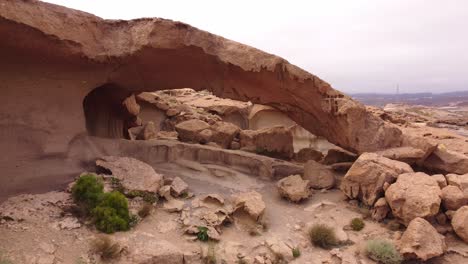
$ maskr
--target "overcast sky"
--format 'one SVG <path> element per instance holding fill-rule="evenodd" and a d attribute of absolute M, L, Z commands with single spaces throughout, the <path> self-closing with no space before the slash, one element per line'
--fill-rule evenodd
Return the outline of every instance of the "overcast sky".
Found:
<path fill-rule="evenodd" d="M 378 92 L 395 93 L 397 83 L 401 92 L 442 92 L 468 90 L 468 0 L 462 0 L 284 0 L 280 1 L 242 0 L 231 1 L 211 0 L 162 0 L 48 0 L 46 1 L 85 11 L 107 19 L 129 19 L 143 17 L 160 17 L 185 22 L 199 28 L 280 56 L 331 83 L 333 87 L 348 93 L 361 92 Z"/>

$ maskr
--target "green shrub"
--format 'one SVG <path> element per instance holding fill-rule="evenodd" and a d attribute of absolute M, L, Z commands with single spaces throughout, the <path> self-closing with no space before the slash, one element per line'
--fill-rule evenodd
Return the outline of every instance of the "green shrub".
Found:
<path fill-rule="evenodd" d="M 86 174 L 79 177 L 72 189 L 72 195 L 76 202 L 84 204 L 88 207 L 89 210 L 95 207 L 99 201 L 100 197 L 103 193 L 103 184 L 101 180 L 97 178 L 95 174 Z"/>
<path fill-rule="evenodd" d="M 142 191 L 134 190 L 127 192 L 127 196 L 130 198 L 141 197 L 143 200 L 144 201 L 148 203 L 153 204 L 158 200 L 156 195 L 153 193 Z"/>
<path fill-rule="evenodd" d="M 336 237 L 335 231 L 331 228 L 323 224 L 315 224 L 311 229 L 309 233 L 311 240 L 312 243 L 316 246 L 326 249 L 330 248 L 334 246 L 338 245 L 338 241 Z"/>
<path fill-rule="evenodd" d="M 100 197 L 99 205 L 92 210 L 92 214 L 94 218 L 97 229 L 103 232 L 108 233 L 112 233 L 116 231 L 124 231 L 129 229 L 130 216 L 128 209 L 128 203 L 126 197 L 120 193 L 116 191 L 109 193 L 105 193 Z"/>
<path fill-rule="evenodd" d="M 300 257 L 301 253 L 299 248 L 298 247 L 294 247 L 293 249 L 292 247 L 292 254 L 294 258 L 296 258 Z"/>
<path fill-rule="evenodd" d="M 120 245 L 117 243 L 112 241 L 109 237 L 105 236 L 100 236 L 95 239 L 91 242 L 92 249 L 96 254 L 100 255 L 102 259 L 106 260 L 113 259 L 119 256 L 121 249 Z"/>
<path fill-rule="evenodd" d="M 392 243 L 387 241 L 381 240 L 369 240 L 366 245 L 365 252 L 368 257 L 380 263 L 385 264 L 398 264 L 402 262 L 402 258 L 398 251 L 397 251 Z"/>
<path fill-rule="evenodd" d="M 358 218 L 353 218 L 351 221 L 350 225 L 353 230 L 356 231 L 360 231 L 364 228 L 365 224 L 363 220 L 364 219 Z"/>
<path fill-rule="evenodd" d="M 208 241 L 209 237 L 208 236 L 208 228 L 203 226 L 198 226 L 198 231 L 197 236 L 198 240 L 205 242 Z"/>

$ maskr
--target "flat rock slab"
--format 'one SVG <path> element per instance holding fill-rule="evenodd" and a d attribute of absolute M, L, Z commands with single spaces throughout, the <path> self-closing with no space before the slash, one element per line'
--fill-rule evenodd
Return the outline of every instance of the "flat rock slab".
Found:
<path fill-rule="evenodd" d="M 154 169 L 149 165 L 143 162 L 133 158 L 125 157 L 106 156 L 96 160 L 96 165 L 110 171 L 114 177 L 119 180 L 124 188 L 128 190 L 136 190 L 157 193 L 162 184 L 163 179 L 161 174 L 156 173 Z"/>

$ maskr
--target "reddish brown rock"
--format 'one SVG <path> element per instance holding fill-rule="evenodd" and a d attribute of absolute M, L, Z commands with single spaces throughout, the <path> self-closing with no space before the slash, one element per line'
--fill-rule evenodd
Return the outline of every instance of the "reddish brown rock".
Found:
<path fill-rule="evenodd" d="M 375 203 L 376 200 L 384 195 L 384 191 L 383 188 L 385 183 L 391 183 L 395 182 L 398 176 L 403 173 L 413 172 L 412 168 L 407 164 L 402 162 L 391 160 L 374 153 L 365 153 L 360 156 L 347 173 L 342 180 L 340 189 L 351 199 L 359 199 L 365 204 L 371 206 Z"/>
<path fill-rule="evenodd" d="M 322 152 L 319 151 L 312 148 L 304 148 L 300 150 L 295 155 L 295 160 L 301 162 L 306 162 L 310 160 L 319 161 L 323 158 L 323 156 Z"/>
<path fill-rule="evenodd" d="M 447 210 L 456 210 L 461 207 L 465 205 L 466 205 L 466 198 L 462 190 L 456 186 L 450 185 L 442 189 L 442 197 L 441 195 L 443 207 Z"/>
<path fill-rule="evenodd" d="M 434 216 L 439 212 L 441 201 L 441 190 L 436 180 L 425 173 L 418 172 L 416 173 L 407 173 L 399 175 L 397 181 L 388 188 L 385 193 L 385 197 L 392 211 L 394 216 L 402 220 L 406 224 L 418 217 L 425 218 Z"/>
<path fill-rule="evenodd" d="M 424 165 L 427 169 L 438 172 L 447 173 L 464 174 L 468 174 L 468 156 L 463 154 L 448 150 L 443 148 L 439 147 L 425 160 Z"/>
<path fill-rule="evenodd" d="M 336 183 L 335 174 L 329 167 L 319 163 L 312 160 L 309 160 L 304 166 L 304 178 L 310 182 L 310 186 L 315 189 L 330 189 L 334 187 Z"/>
<path fill-rule="evenodd" d="M 254 130 L 245 130 L 241 131 L 239 136 L 240 140 L 241 149 L 253 151 L 259 154 L 281 158 L 289 159 L 293 157 L 294 152 L 293 145 L 293 139 L 292 134 L 290 130 L 286 128 L 278 126 L 278 127 L 267 128 L 253 131 Z"/>
<path fill-rule="evenodd" d="M 341 149 L 329 149 L 327 153 L 323 159 L 323 163 L 328 165 L 336 163 L 349 162 L 353 162 L 357 159 L 357 155 L 348 151 Z"/>
<path fill-rule="evenodd" d="M 406 230 L 403 234 L 399 242 L 400 252 L 404 257 L 406 259 L 416 259 L 426 261 L 432 258 L 443 255 L 447 249 L 444 236 L 440 235 L 434 227 L 427 221 L 422 218 L 414 218 L 409 224 Z"/>
<path fill-rule="evenodd" d="M 464 206 L 460 208 L 453 214 L 451 225 L 452 224 L 453 229 L 458 236 L 467 243 L 468 243 L 468 206 Z"/>

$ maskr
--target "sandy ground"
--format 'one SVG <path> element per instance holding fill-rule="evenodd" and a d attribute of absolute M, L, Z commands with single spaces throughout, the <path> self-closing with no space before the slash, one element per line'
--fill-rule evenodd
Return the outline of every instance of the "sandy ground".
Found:
<path fill-rule="evenodd" d="M 350 205 L 339 189 L 324 192 L 318 191 L 307 201 L 297 204 L 290 203 L 279 196 L 274 182 L 262 180 L 225 168 L 209 165 L 203 167 L 231 172 L 219 177 L 207 172 L 201 172 L 176 164 L 163 163 L 154 168 L 169 177 L 178 176 L 188 183 L 195 197 L 210 193 L 217 193 L 227 198 L 231 194 L 251 190 L 255 190 L 261 193 L 266 204 L 266 220 L 268 228 L 256 236 L 251 236 L 244 226 L 235 223 L 222 229 L 221 241 L 214 245 L 218 260 L 222 259 L 226 251 L 234 251 L 252 258 L 264 250 L 263 244 L 267 240 L 276 239 L 284 242 L 292 247 L 299 247 L 303 255 L 290 263 L 375 263 L 359 254 L 362 243 L 371 238 L 392 239 L 401 235 L 400 231 L 391 231 L 382 224 L 367 220 L 365 228 L 359 232 L 342 230 L 352 218 L 362 216 L 357 208 Z M 71 230 L 61 230 L 56 224 L 63 220 L 61 206 L 69 197 L 69 193 L 54 193 L 21 196 L 13 199 L 18 208 L 27 208 L 25 220 L 20 222 L 2 220 L 0 227 L 0 252 L 14 263 L 77 263 L 81 260 L 98 263 L 90 252 L 90 241 L 99 234 L 94 230 L 85 226 Z M 113 234 L 112 237 L 128 247 L 128 252 L 132 252 L 137 247 L 143 247 L 142 243 L 159 242 L 163 241 L 176 246 L 186 252 L 200 252 L 201 248 L 207 248 L 207 243 L 193 241 L 192 237 L 183 234 L 182 226 L 179 222 L 180 213 L 169 213 L 163 210 L 160 203 L 152 214 L 130 231 Z M 325 221 L 328 225 L 336 227 L 340 234 L 348 237 L 351 243 L 338 249 L 343 256 L 343 262 L 331 255 L 330 251 L 317 248 L 310 244 L 307 234 L 308 225 Z M 443 258 L 434 259 L 431 263 L 468 263 L 467 259 L 458 254 L 447 253 Z M 458 251 L 468 255 L 468 246 L 453 238 L 453 243 Z M 110 263 L 127 263 L 124 257 Z M 194 198 L 185 200 L 188 207 Z"/>

